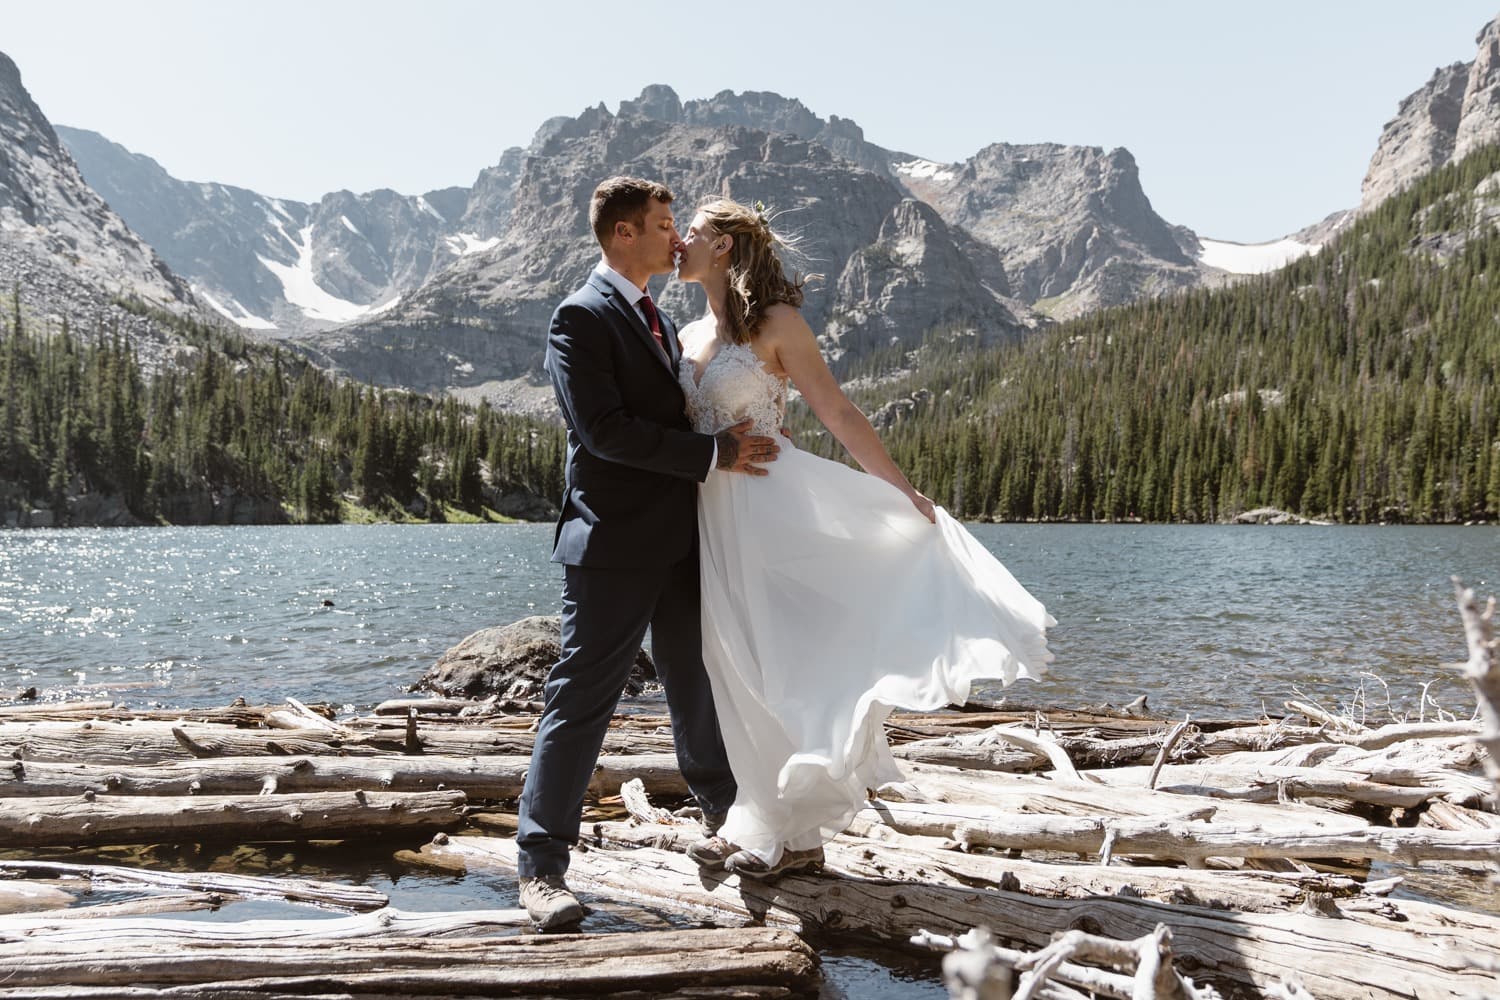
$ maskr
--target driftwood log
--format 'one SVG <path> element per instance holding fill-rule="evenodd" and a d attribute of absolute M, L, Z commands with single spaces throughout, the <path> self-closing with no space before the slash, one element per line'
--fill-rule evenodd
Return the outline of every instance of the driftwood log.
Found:
<path fill-rule="evenodd" d="M 412 756 L 346 757 L 322 756 L 216 758 L 141 765 L 16 760 L 0 764 L 0 797 L 81 795 L 88 792 L 122 795 L 251 795 L 299 792 L 327 792 L 360 789 L 400 792 L 461 791 L 472 800 L 500 800 L 518 797 L 530 756 L 505 755 L 476 757 Z M 689 794 L 673 754 L 606 755 L 598 761 L 591 787 L 592 795 L 608 794 L 633 777 L 642 780 L 652 795 L 677 798 Z"/>
<path fill-rule="evenodd" d="M 177 892 L 210 893 L 220 897 L 271 898 L 344 910 L 365 911 L 376 910 L 388 905 L 389 899 L 385 894 L 365 886 L 289 877 L 264 877 L 212 872 L 174 873 L 103 864 L 78 864 L 49 861 L 0 860 L 0 878 L 50 878 L 87 881 L 91 887 L 108 889 L 139 888 Z M 0 891 L 8 886 L 0 881 Z"/>
<path fill-rule="evenodd" d="M 6 930 L 0 940 L 0 997 L 90 997 L 168 994 L 205 997 L 321 994 L 395 996 L 689 995 L 694 988 L 751 988 L 750 996 L 816 992 L 817 963 L 809 948 L 792 934 L 771 930 L 671 930 L 629 934 L 496 937 L 493 930 L 525 920 L 523 911 L 428 914 L 387 911 L 336 920 L 217 923 L 170 921 L 35 921 L 26 932 Z"/>
<path fill-rule="evenodd" d="M 865 879 L 898 881 L 956 887 L 1005 889 L 1055 899 L 1082 899 L 1102 895 L 1132 896 L 1167 903 L 1182 903 L 1248 912 L 1277 913 L 1296 908 L 1310 893 L 1337 897 L 1348 906 L 1364 895 L 1362 884 L 1347 876 L 1322 873 L 1275 874 L 1255 871 L 1203 871 L 1178 868 L 1043 862 L 990 854 L 956 852 L 950 840 L 902 835 L 886 829 L 880 838 L 844 834 L 824 845 L 828 869 Z M 590 846 L 616 849 L 646 847 L 678 852 L 702 835 L 695 824 L 657 824 L 615 821 L 590 824 L 583 840 Z"/>
<path fill-rule="evenodd" d="M 1432 934 L 1417 936 L 1385 916 L 1341 912 L 1344 920 L 1320 913 L 1251 914 L 1117 896 L 1056 900 L 1005 890 L 960 888 L 847 877 L 789 875 L 770 885 L 702 871 L 684 855 L 652 849 L 575 853 L 568 878 L 576 888 L 714 919 L 792 928 L 815 934 L 901 942 L 926 929 L 953 935 L 977 926 L 989 926 L 1006 938 L 1032 948 L 1048 945 L 1053 934 L 1082 926 L 1115 939 L 1139 938 L 1163 923 L 1173 930 L 1179 970 L 1199 980 L 1217 980 L 1263 990 L 1279 983 L 1290 962 L 1296 962 L 1307 990 L 1324 1000 L 1382 997 L 1470 997 L 1493 986 L 1493 978 L 1475 960 L 1500 962 L 1500 918 L 1470 915 L 1451 928 L 1429 917 Z M 473 865 L 486 862 L 514 871 L 515 841 L 457 836 L 423 851 L 460 853 Z"/>
<path fill-rule="evenodd" d="M 0 800 L 0 843 L 22 848 L 62 845 L 128 844 L 188 840 L 236 840 L 243 843 L 293 839 L 324 838 L 449 829 L 460 823 L 465 798 L 462 792 L 393 793 L 355 792 L 270 796 L 85 796 L 74 798 L 47 797 Z"/>
<path fill-rule="evenodd" d="M 148 764 L 216 757 L 324 755 L 370 756 L 411 753 L 464 757 L 478 755 L 530 755 L 534 736 L 523 729 L 489 726 L 417 727 L 415 746 L 407 737 L 406 726 L 336 731 L 313 728 L 282 730 L 255 730 L 216 725 L 151 721 L 95 722 L 10 722 L 0 722 L 0 755 L 19 760 L 64 762 L 86 760 L 93 763 Z M 655 733 L 612 730 L 605 738 L 606 753 L 671 752 L 671 732 Z"/>
<path fill-rule="evenodd" d="M 1484 767 L 1494 786 L 1494 801 L 1500 801 L 1500 642 L 1493 632 L 1496 603 L 1492 596 L 1481 610 L 1473 589 L 1464 587 L 1455 577 L 1453 582 L 1464 627 L 1469 656 L 1463 667 L 1464 673 L 1476 692 L 1480 722 L 1479 731 L 1475 733 L 1476 742 L 1485 749 Z"/>

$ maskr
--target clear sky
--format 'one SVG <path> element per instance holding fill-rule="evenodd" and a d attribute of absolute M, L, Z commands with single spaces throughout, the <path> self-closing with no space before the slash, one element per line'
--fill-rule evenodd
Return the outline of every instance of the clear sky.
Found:
<path fill-rule="evenodd" d="M 390 187 L 407 194 L 471 181 L 508 146 L 526 145 L 542 120 L 604 102 L 612 111 L 650 83 L 669 83 L 685 101 L 724 90 L 771 90 L 800 100 L 816 113 L 854 119 L 874 143 L 941 161 L 962 160 L 991 142 L 1049 142 L 1129 148 L 1139 164 L 1144 189 L 1163 218 L 1214 238 L 1251 242 L 1273 239 L 1353 204 L 1382 126 L 1438 66 L 1475 58 L 1474 35 L 1500 11 L 1500 0 L 1034 0 L 799 2 L 642 3 L 553 0 L 0 0 L 0 49 L 17 61 L 27 88 L 53 122 L 95 130 L 158 161 L 176 177 L 232 183 L 274 196 L 311 201 L 331 190 Z"/>

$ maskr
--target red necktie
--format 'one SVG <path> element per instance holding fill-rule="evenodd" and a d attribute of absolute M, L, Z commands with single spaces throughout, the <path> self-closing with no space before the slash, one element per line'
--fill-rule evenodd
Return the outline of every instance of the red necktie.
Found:
<path fill-rule="evenodd" d="M 646 294 L 638 301 L 647 319 L 649 327 L 659 347 L 670 358 L 664 343 L 659 314 L 649 294 Z"/>

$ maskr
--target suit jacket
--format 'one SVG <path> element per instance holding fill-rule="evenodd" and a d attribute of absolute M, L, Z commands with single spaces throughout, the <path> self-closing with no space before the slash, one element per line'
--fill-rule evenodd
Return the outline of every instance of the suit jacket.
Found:
<path fill-rule="evenodd" d="M 559 306 L 552 317 L 545 362 L 568 429 L 565 491 L 551 560 L 571 565 L 607 568 L 653 568 L 671 565 L 690 554 L 696 545 L 697 484 L 706 478 L 714 452 L 713 437 L 692 431 L 685 410 L 685 399 L 675 373 L 680 356 L 675 325 L 662 313 L 663 339 L 670 357 L 665 357 L 637 310 L 606 280 L 592 271 L 586 283 Z"/>

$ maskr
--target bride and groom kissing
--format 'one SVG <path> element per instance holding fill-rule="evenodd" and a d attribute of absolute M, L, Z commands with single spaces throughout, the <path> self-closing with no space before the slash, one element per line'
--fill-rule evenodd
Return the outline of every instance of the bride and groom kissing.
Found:
<path fill-rule="evenodd" d="M 669 711 L 679 768 L 702 812 L 705 837 L 687 850 L 701 867 L 757 879 L 822 867 L 824 842 L 842 831 L 874 787 L 901 778 L 881 726 L 893 707 L 928 710 L 966 701 L 973 679 L 1035 677 L 1047 668 L 1046 611 L 964 528 L 912 487 L 890 458 L 866 417 L 843 395 L 801 313 L 802 280 L 788 273 L 777 250 L 786 245 L 762 211 L 722 198 L 705 201 L 680 235 L 667 186 L 637 177 L 611 177 L 594 189 L 589 216 L 602 260 L 552 316 L 545 361 L 567 428 L 566 484 L 552 559 L 564 565 L 561 653 L 546 682 L 544 707 L 519 808 L 518 859 L 521 901 L 539 930 L 570 929 L 587 913 L 563 879 L 579 832 L 583 801 L 609 722 L 647 630 Z M 865 471 L 809 455 L 780 433 L 789 383 Z M 648 279 L 675 271 L 681 280 L 702 285 L 709 311 L 680 330 L 649 296 Z"/>

